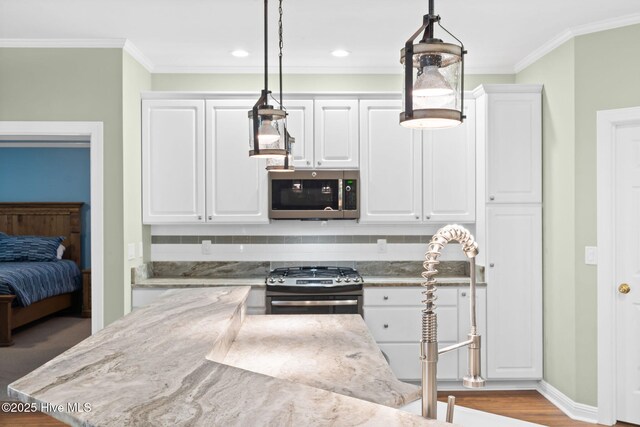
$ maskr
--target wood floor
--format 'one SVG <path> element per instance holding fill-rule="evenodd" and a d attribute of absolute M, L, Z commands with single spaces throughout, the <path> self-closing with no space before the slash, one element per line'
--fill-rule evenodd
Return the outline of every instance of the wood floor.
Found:
<path fill-rule="evenodd" d="M 464 406 L 470 408 L 540 424 L 553 427 L 594 426 L 593 424 L 572 420 L 536 391 L 497 391 L 483 392 L 462 391 L 458 392 L 439 392 L 439 400 L 446 401 L 448 395 L 456 396 L 456 405 Z M 614 426 L 635 426 L 632 424 L 618 423 Z"/>
<path fill-rule="evenodd" d="M 441 392 L 439 399 L 445 401 L 448 395 L 456 395 L 456 404 L 467 407 L 549 426 L 557 427 L 582 426 L 595 426 L 592 424 L 571 420 L 541 395 L 535 391 L 493 391 L 489 392 Z M 30 414 L 12 414 L 0 413 L 0 426 L 23 427 L 39 427 L 64 426 L 66 425 L 42 413 Z M 617 423 L 616 426 L 635 426 L 627 423 Z"/>

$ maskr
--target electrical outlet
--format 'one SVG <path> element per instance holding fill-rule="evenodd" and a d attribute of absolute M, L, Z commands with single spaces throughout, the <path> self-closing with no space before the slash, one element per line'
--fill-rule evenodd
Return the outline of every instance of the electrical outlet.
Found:
<path fill-rule="evenodd" d="M 597 265 L 597 247 L 587 246 L 585 248 L 585 264 L 590 265 Z"/>
<path fill-rule="evenodd" d="M 203 240 L 202 243 L 202 254 L 211 254 L 211 248 L 212 244 L 211 240 Z"/>
<path fill-rule="evenodd" d="M 386 253 L 387 251 L 387 240 L 385 239 L 378 239 L 377 242 L 377 248 L 379 253 Z"/>
<path fill-rule="evenodd" d="M 135 244 L 133 243 L 129 243 L 128 246 L 128 260 L 132 260 L 135 259 Z"/>

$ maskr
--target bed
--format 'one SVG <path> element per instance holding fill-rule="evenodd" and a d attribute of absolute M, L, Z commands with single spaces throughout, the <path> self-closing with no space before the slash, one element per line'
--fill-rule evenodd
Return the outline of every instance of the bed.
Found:
<path fill-rule="evenodd" d="M 12 330 L 33 321 L 68 308 L 80 308 L 82 300 L 82 279 L 77 277 L 80 268 L 81 248 L 81 210 L 83 203 L 50 203 L 46 202 L 24 203 L 0 203 L 0 232 L 10 235 L 27 236 L 63 236 L 62 245 L 66 247 L 62 260 L 46 262 L 0 262 L 0 346 L 12 345 Z M 10 294 L 6 284 L 21 280 L 27 289 L 22 288 Z M 75 286 L 70 286 L 70 282 L 75 282 Z"/>

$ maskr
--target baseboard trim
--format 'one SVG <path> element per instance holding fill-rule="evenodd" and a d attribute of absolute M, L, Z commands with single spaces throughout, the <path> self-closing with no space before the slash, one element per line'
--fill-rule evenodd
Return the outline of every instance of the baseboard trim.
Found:
<path fill-rule="evenodd" d="M 569 417 L 575 420 L 581 421 L 594 424 L 597 424 L 598 414 L 598 408 L 593 406 L 575 402 L 563 393 L 548 383 L 543 380 L 541 380 L 538 385 L 537 391 Z"/>
<path fill-rule="evenodd" d="M 503 390 L 538 390 L 539 381 L 535 380 L 487 380 L 485 387 L 473 389 L 466 388 L 462 386 L 462 382 L 459 380 L 438 380 L 438 391 L 465 391 L 472 392 L 476 391 L 479 392 L 490 390 L 500 391 Z M 419 382 L 415 384 L 420 385 Z"/>

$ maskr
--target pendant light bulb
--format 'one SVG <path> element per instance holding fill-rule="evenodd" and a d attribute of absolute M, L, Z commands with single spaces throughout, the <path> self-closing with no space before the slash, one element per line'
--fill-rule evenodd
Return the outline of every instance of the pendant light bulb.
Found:
<path fill-rule="evenodd" d="M 261 125 L 258 131 L 258 139 L 261 144 L 268 144 L 276 142 L 280 139 L 280 135 L 273 125 L 271 120 L 263 120 Z"/>
<path fill-rule="evenodd" d="M 454 91 L 439 70 L 437 66 L 424 66 L 419 74 L 413 87 L 413 97 L 429 97 L 450 96 L 454 94 Z"/>

